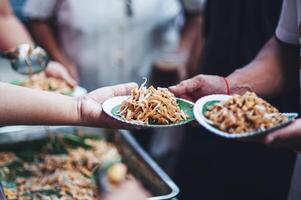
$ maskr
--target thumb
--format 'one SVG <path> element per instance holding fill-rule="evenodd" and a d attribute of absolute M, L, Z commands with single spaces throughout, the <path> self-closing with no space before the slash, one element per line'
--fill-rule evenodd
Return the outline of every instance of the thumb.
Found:
<path fill-rule="evenodd" d="M 67 84 L 71 86 L 71 87 L 75 87 L 77 85 L 77 81 L 76 83 L 75 79 L 72 78 L 70 74 L 66 71 L 64 71 L 63 73 L 62 71 L 61 77 L 62 75 L 61 79 L 65 80 Z"/>
<path fill-rule="evenodd" d="M 201 88 L 201 79 L 200 77 L 197 77 L 183 81 L 177 85 L 175 86 L 169 87 L 169 90 L 177 96 L 188 95 L 188 96 L 193 94 L 193 93 Z"/>

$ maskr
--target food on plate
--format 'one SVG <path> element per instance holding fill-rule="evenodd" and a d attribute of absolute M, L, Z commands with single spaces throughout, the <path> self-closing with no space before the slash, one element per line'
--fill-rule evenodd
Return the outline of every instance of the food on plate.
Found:
<path fill-rule="evenodd" d="M 97 200 L 97 188 L 94 177 L 97 168 L 104 166 L 106 162 L 110 162 L 113 160 L 120 160 L 120 155 L 117 149 L 114 145 L 99 138 L 94 138 L 82 137 L 75 135 L 67 135 L 63 137 L 54 137 L 45 145 L 37 150 L 26 150 L 22 152 L 0 152 L 0 181 L 4 192 L 8 200 L 34 200 L 39 199 L 44 200 L 52 199 L 71 200 Z M 125 164 L 115 164 L 108 169 L 109 173 L 107 175 L 109 180 L 114 180 L 112 187 L 121 182 L 128 176 Z"/>
<path fill-rule="evenodd" d="M 265 130 L 269 128 L 273 127 L 289 120 L 285 115 L 280 113 L 277 109 L 264 100 L 258 97 L 255 93 L 251 92 L 247 92 L 243 95 L 235 95 L 226 101 L 217 103 L 209 107 L 205 113 L 205 117 L 221 130 L 225 132 L 232 133 L 240 133 L 251 132 L 261 130 Z"/>
<path fill-rule="evenodd" d="M 70 94 L 73 90 L 74 89 L 70 86 L 63 80 L 57 78 L 51 77 L 47 77 L 43 74 L 42 73 L 40 74 L 32 75 L 30 78 L 24 81 L 21 81 L 20 85 L 25 87 L 42 90 L 55 92 L 63 94 Z"/>
<path fill-rule="evenodd" d="M 148 87 L 150 88 L 145 87 L 146 81 L 138 88 L 136 88 L 131 91 L 131 96 L 126 100 L 122 102 L 120 109 L 119 115 L 125 119 L 129 121 L 137 121 L 135 122 L 150 124 L 148 123 L 165 124 L 171 124 L 176 123 L 189 118 L 189 116 L 182 110 L 180 108 L 174 95 L 166 88 L 160 88 L 156 89 L 152 86 Z"/>

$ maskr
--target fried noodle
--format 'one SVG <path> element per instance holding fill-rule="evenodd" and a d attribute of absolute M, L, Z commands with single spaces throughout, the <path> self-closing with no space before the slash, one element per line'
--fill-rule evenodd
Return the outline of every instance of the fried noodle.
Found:
<path fill-rule="evenodd" d="M 121 104 L 120 113 L 119 111 L 120 116 L 129 121 L 135 121 L 141 123 L 150 124 L 148 123 L 167 124 L 176 123 L 189 118 L 189 116 L 182 110 L 180 108 L 174 95 L 166 88 L 160 88 L 156 89 L 151 85 L 148 89 L 145 85 L 147 80 L 145 78 L 145 82 L 138 88 L 133 89 L 131 92 L 131 96 Z"/>

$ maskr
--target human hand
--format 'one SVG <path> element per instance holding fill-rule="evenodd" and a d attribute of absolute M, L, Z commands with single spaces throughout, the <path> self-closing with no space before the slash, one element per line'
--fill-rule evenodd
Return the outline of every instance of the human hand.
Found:
<path fill-rule="evenodd" d="M 64 65 L 67 70 L 71 76 L 71 77 L 77 81 L 79 81 L 79 76 L 77 67 L 73 64 L 66 64 L 68 65 Z"/>
<path fill-rule="evenodd" d="M 183 81 L 177 85 L 175 86 L 169 87 L 169 90 L 177 96 L 191 101 L 195 101 L 200 98 L 207 95 L 214 94 L 226 94 L 227 92 L 227 88 L 225 82 L 222 77 L 210 75 L 198 75 L 190 79 Z"/>
<path fill-rule="evenodd" d="M 98 126 L 112 128 L 124 128 L 129 129 L 130 127 L 126 124 L 118 121 L 112 118 L 102 111 L 102 106 L 103 102 L 108 99 L 115 96 L 121 96 L 130 95 L 132 89 L 139 86 L 135 83 L 129 83 L 108 87 L 104 87 L 93 91 L 89 93 L 78 98 L 78 112 L 80 124 L 88 126 Z"/>
<path fill-rule="evenodd" d="M 276 147 L 280 147 L 289 148 L 296 151 L 300 153 L 301 151 L 301 119 L 297 119 L 289 125 L 283 128 L 271 133 L 266 135 L 262 140 L 263 143 L 269 146 Z"/>
<path fill-rule="evenodd" d="M 77 82 L 73 79 L 65 68 L 59 63 L 54 61 L 50 61 L 47 67 L 44 72 L 46 76 L 58 78 L 65 80 L 70 86 L 75 87 L 77 84 Z"/>
<path fill-rule="evenodd" d="M 126 181 L 119 186 L 111 193 L 105 196 L 104 200 L 118 200 L 122 199 L 139 200 L 145 200 L 150 196 L 148 192 L 142 187 L 140 183 L 133 179 L 131 179 Z"/>

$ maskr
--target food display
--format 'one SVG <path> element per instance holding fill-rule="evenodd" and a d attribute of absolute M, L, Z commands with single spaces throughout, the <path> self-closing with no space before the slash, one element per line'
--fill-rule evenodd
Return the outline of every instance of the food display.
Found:
<path fill-rule="evenodd" d="M 228 100 L 216 103 L 213 105 L 208 107 L 206 112 L 204 114 L 206 118 L 218 128 L 224 132 L 236 134 L 256 131 L 261 130 L 265 130 L 280 124 L 288 121 L 288 118 L 277 110 L 277 109 L 264 100 L 258 97 L 255 93 L 251 92 L 247 92 L 243 95 L 234 95 Z"/>
<path fill-rule="evenodd" d="M 135 121 L 140 123 L 151 124 L 171 124 L 180 122 L 180 121 L 189 119 L 189 115 L 188 115 L 182 110 L 178 104 L 175 96 L 166 88 L 161 88 L 155 89 L 152 85 L 148 88 L 144 86 L 145 83 L 138 88 L 133 89 L 129 98 L 122 102 L 119 113 L 121 117 L 129 121 Z"/>
<path fill-rule="evenodd" d="M 42 90 L 55 92 L 63 94 L 71 94 L 73 90 L 74 89 L 70 86 L 63 80 L 57 78 L 51 77 L 47 77 L 43 74 L 34 74 L 36 75 L 32 75 L 29 79 L 20 82 L 20 86 L 28 87 L 29 88 L 38 89 Z"/>
<path fill-rule="evenodd" d="M 108 162 L 120 160 L 121 156 L 116 148 L 113 144 L 99 138 L 95 137 L 80 136 L 71 134 L 71 135 L 58 136 L 50 138 L 50 140 L 38 148 L 32 149 L 25 149 L 22 151 L 0 152 L 0 181 L 4 192 L 8 200 L 93 200 L 97 199 L 97 188 L 95 178 L 96 169 L 105 166 Z M 108 181 L 112 184 L 112 188 L 125 179 L 127 175 L 127 167 L 123 164 L 119 162 L 110 166 L 107 173 Z"/>

